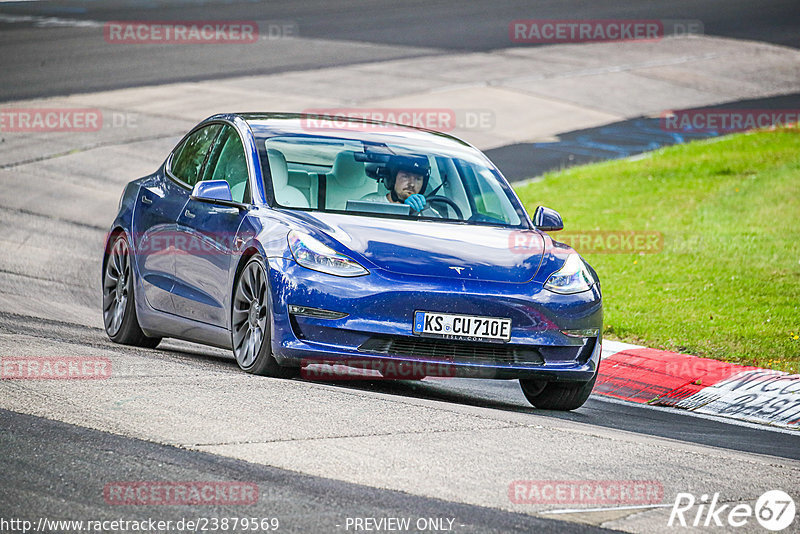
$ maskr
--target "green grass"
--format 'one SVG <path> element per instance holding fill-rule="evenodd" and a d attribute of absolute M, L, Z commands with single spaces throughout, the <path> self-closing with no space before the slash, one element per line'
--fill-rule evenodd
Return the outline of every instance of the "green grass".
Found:
<path fill-rule="evenodd" d="M 634 160 L 620 160 L 578 167 L 547 174 L 544 179 L 516 189 L 530 214 L 541 204 L 560 211 L 567 231 L 618 230 L 657 231 L 663 234 L 663 251 L 653 254 L 584 254 L 600 276 L 604 297 L 605 337 L 662 349 L 798 373 L 800 369 L 800 131 L 791 129 L 748 133 L 664 148 Z"/>

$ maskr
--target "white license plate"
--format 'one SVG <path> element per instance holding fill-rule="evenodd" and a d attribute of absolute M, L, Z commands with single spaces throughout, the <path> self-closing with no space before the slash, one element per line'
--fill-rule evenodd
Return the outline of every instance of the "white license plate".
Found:
<path fill-rule="evenodd" d="M 451 338 L 456 339 L 509 341 L 511 332 L 511 319 L 505 318 L 474 316 L 421 311 L 415 311 L 413 333 L 418 335 Z"/>

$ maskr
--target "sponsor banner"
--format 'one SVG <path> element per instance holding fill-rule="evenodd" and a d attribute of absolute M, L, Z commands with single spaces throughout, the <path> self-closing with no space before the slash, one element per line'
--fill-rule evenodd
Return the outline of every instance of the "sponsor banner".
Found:
<path fill-rule="evenodd" d="M 703 389 L 694 396 L 689 397 L 676 406 L 691 409 L 697 412 L 736 418 L 742 420 L 792 428 L 800 428 L 800 374 L 788 374 L 783 372 L 759 369 L 742 372 Z"/>
<path fill-rule="evenodd" d="M 800 428 L 800 375 L 740 365 L 682 354 L 634 346 L 603 357 L 598 377 L 593 393 L 639 403 L 676 407 L 706 414 L 721 416 L 757 423 L 796 429 Z"/>

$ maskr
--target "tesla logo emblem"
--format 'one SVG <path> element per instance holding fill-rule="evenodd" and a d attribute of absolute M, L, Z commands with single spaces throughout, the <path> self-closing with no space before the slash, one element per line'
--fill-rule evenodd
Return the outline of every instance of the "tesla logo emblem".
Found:
<path fill-rule="evenodd" d="M 464 267 L 462 267 L 451 266 L 448 268 L 455 270 L 459 275 L 464 269 Z"/>

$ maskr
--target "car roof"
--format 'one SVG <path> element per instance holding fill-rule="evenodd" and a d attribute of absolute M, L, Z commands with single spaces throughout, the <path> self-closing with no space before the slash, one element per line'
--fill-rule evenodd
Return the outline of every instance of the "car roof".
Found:
<path fill-rule="evenodd" d="M 208 118 L 203 122 L 222 119 L 231 120 L 237 117 L 245 121 L 257 138 L 266 138 L 278 136 L 316 136 L 344 138 L 377 143 L 401 143 L 405 140 L 410 141 L 424 142 L 432 148 L 438 148 L 454 150 L 477 150 L 470 144 L 449 134 L 432 130 L 393 123 L 354 117 L 345 117 L 333 115 L 322 115 L 301 113 L 249 112 L 245 113 L 220 114 Z"/>

